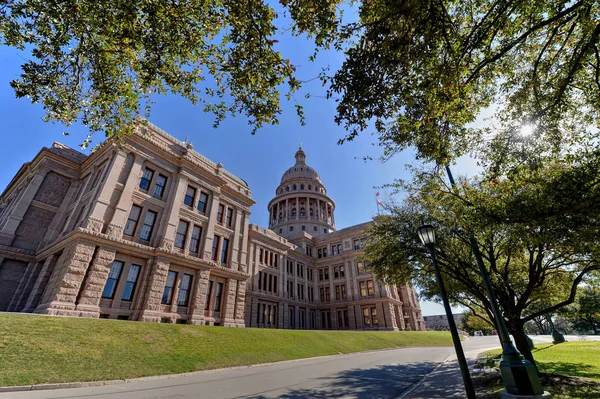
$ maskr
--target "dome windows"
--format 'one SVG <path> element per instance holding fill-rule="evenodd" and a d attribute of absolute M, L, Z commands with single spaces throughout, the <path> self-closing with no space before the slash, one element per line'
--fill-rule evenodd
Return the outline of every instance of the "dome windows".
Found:
<path fill-rule="evenodd" d="M 288 185 L 286 188 L 286 192 L 289 192 L 290 191 L 290 187 Z"/>
<path fill-rule="evenodd" d="M 297 190 L 297 187 L 295 183 L 292 188 L 294 192 L 295 191 Z"/>
<path fill-rule="evenodd" d="M 304 184 L 301 184 L 300 186 L 300 190 L 304 190 L 305 188 Z"/>
<path fill-rule="evenodd" d="M 308 190 L 311 191 L 312 190 L 312 186 L 309 184 L 308 186 Z"/>

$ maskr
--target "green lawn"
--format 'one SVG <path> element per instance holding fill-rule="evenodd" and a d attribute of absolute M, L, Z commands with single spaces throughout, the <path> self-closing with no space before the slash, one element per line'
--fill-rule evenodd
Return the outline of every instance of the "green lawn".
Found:
<path fill-rule="evenodd" d="M 537 349 L 533 349 L 533 355 L 540 371 L 544 373 L 542 377 L 542 386 L 553 394 L 555 399 L 572 399 L 579 398 L 600 399 L 600 341 L 578 341 L 576 342 L 568 342 L 556 345 L 552 344 L 536 344 Z M 497 356 L 502 352 L 499 350 L 485 352 L 484 356 Z M 560 376 L 580 377 L 588 380 L 564 378 Z"/>
<path fill-rule="evenodd" d="M 246 329 L 134 322 L 127 321 L 34 316 L 0 313 L 0 386 L 120 379 L 203 370 L 361 351 L 412 346 L 448 346 L 452 344 L 450 334 L 441 332 L 367 332 Z"/>
<path fill-rule="evenodd" d="M 545 372 L 579 377 L 591 379 L 600 382 L 600 341 L 580 341 L 576 342 L 568 342 L 556 345 L 552 344 L 536 344 L 536 349 L 533 350 L 533 355 L 540 370 Z M 499 355 L 501 350 L 495 350 L 486 353 L 485 355 Z"/>

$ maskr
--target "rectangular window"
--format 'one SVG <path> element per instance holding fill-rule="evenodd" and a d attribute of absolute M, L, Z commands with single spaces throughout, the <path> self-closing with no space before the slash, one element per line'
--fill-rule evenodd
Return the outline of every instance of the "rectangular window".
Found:
<path fill-rule="evenodd" d="M 189 223 L 185 221 L 181 220 L 180 219 L 178 226 L 175 239 L 174 245 L 176 248 L 180 248 L 183 249 L 185 245 L 188 227 L 189 227 Z"/>
<path fill-rule="evenodd" d="M 344 266 L 342 265 L 340 266 L 339 267 L 340 278 L 346 277 L 345 276 L 344 269 Z"/>
<path fill-rule="evenodd" d="M 225 239 L 224 237 L 223 242 L 223 243 L 221 251 L 221 261 L 222 263 L 226 263 L 227 262 L 228 254 L 229 239 Z"/>
<path fill-rule="evenodd" d="M 199 225 L 194 225 L 192 231 L 189 248 L 189 252 L 194 254 L 198 253 L 199 249 L 199 245 L 200 239 L 202 233 L 202 229 Z"/>
<path fill-rule="evenodd" d="M 224 222 L 223 221 L 224 205 L 220 204 L 218 205 L 217 220 L 220 223 Z"/>
<path fill-rule="evenodd" d="M 163 293 L 161 304 L 171 304 L 172 298 L 173 288 L 174 288 L 177 277 L 177 272 L 171 271 L 169 271 L 168 274 L 167 279 Z"/>
<path fill-rule="evenodd" d="M 153 194 L 152 194 L 155 198 L 162 199 L 167 181 L 167 177 L 161 174 L 159 174 L 156 180 L 154 187 Z"/>
<path fill-rule="evenodd" d="M 360 281 L 362 282 L 359 282 L 360 291 L 360 295 L 361 297 L 365 297 L 367 296 L 366 283 L 364 281 Z"/>
<path fill-rule="evenodd" d="M 330 287 L 325 287 L 325 296 L 326 302 L 330 302 Z"/>
<path fill-rule="evenodd" d="M 143 175 L 140 181 L 139 188 L 145 191 L 148 191 L 151 182 L 154 174 L 154 171 L 148 168 L 145 168 L 143 174 Z"/>
<path fill-rule="evenodd" d="M 131 236 L 133 236 L 135 232 L 140 216 L 142 209 L 141 207 L 133 204 L 127 221 L 125 227 L 124 231 L 124 235 Z"/>
<path fill-rule="evenodd" d="M 188 306 L 189 294 L 191 287 L 192 275 L 188 274 L 184 274 L 182 278 L 181 284 L 178 296 L 177 303 L 178 306 Z"/>
<path fill-rule="evenodd" d="M 321 287 L 320 290 L 320 300 L 323 304 L 325 301 L 324 287 Z"/>
<path fill-rule="evenodd" d="M 308 268 L 307 271 L 307 277 L 309 281 L 312 281 L 313 279 L 313 270 L 312 268 Z"/>
<path fill-rule="evenodd" d="M 335 298 L 336 300 L 340 300 L 341 298 L 341 289 L 339 285 L 336 285 L 335 288 Z"/>
<path fill-rule="evenodd" d="M 228 227 L 232 227 L 233 213 L 233 209 L 229 208 L 227 208 L 226 219 L 226 226 Z"/>
<path fill-rule="evenodd" d="M 360 250 L 361 248 L 360 244 L 360 240 L 359 239 L 355 239 L 357 240 L 354 240 L 354 250 Z"/>
<path fill-rule="evenodd" d="M 364 273 L 364 263 L 362 261 L 358 261 L 360 262 L 357 262 L 357 270 L 359 274 L 362 273 Z"/>
<path fill-rule="evenodd" d="M 339 272 L 339 267 L 335 266 L 334 269 L 334 279 L 338 279 L 340 277 Z"/>
<path fill-rule="evenodd" d="M 114 261 L 111 266 L 107 280 L 105 286 L 103 290 L 102 297 L 103 298 L 113 299 L 118 281 L 123 267 L 124 263 L 119 261 Z"/>
<path fill-rule="evenodd" d="M 332 245 L 332 256 L 336 256 L 338 254 L 337 250 L 337 246 L 336 245 Z"/>
<path fill-rule="evenodd" d="M 196 194 L 196 189 L 192 187 L 188 186 L 184 200 L 184 204 L 190 207 L 193 207 L 193 204 L 194 198 Z"/>
<path fill-rule="evenodd" d="M 343 284 L 339 287 L 341 287 L 341 296 L 342 300 L 346 299 L 346 288 L 345 284 Z"/>
<path fill-rule="evenodd" d="M 329 280 L 329 269 L 328 267 L 324 269 L 324 278 L 325 280 Z"/>
<path fill-rule="evenodd" d="M 213 310 L 216 312 L 220 312 L 223 289 L 224 284 L 218 281 L 216 287 L 215 291 L 214 304 Z"/>
<path fill-rule="evenodd" d="M 369 313 L 369 309 L 368 308 L 364 308 L 363 310 L 363 314 L 364 322 L 365 326 L 370 326 L 371 322 L 371 318 Z"/>
<path fill-rule="evenodd" d="M 368 294 L 369 296 L 373 296 L 375 295 L 374 288 L 373 280 L 368 280 L 367 282 Z"/>
<path fill-rule="evenodd" d="M 319 281 L 323 281 L 324 277 L 324 273 L 323 269 L 319 269 Z"/>
<path fill-rule="evenodd" d="M 207 208 L 208 198 L 208 194 L 204 193 L 205 192 L 200 192 L 199 199 L 198 203 L 197 208 L 200 212 L 205 213 Z"/>
<path fill-rule="evenodd" d="M 322 249 L 319 249 L 317 250 L 318 258 L 322 258 Z"/>
<path fill-rule="evenodd" d="M 133 297 L 139 274 L 140 269 L 141 271 L 141 266 L 132 264 L 129 270 L 125 287 L 121 299 L 124 301 L 131 301 Z"/>
<path fill-rule="evenodd" d="M 140 239 L 146 241 L 150 241 L 154 224 L 156 220 L 157 216 L 157 212 L 152 211 L 148 210 L 145 216 L 140 235 Z"/>
<path fill-rule="evenodd" d="M 212 260 L 215 261 L 218 259 L 218 249 L 220 238 L 219 236 L 215 235 L 213 239 L 212 254 Z"/>

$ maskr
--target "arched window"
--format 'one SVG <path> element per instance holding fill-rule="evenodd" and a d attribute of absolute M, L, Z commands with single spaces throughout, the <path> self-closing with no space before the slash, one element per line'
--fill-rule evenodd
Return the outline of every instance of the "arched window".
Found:
<path fill-rule="evenodd" d="M 292 211 L 292 217 L 295 217 L 297 212 L 296 213 L 296 208 L 293 208 Z"/>
<path fill-rule="evenodd" d="M 312 190 L 312 187 L 309 183 L 308 188 L 308 190 Z"/>
<path fill-rule="evenodd" d="M 290 187 L 288 185 L 286 188 L 286 192 L 289 192 L 290 191 Z"/>
<path fill-rule="evenodd" d="M 302 216 L 306 216 L 305 208 L 300 208 L 300 214 L 301 218 Z"/>
<path fill-rule="evenodd" d="M 319 186 L 315 186 L 315 191 L 318 192 L 319 190 Z"/>
<path fill-rule="evenodd" d="M 301 190 L 304 190 L 305 188 L 304 184 L 301 184 L 300 187 Z"/>
<path fill-rule="evenodd" d="M 297 187 L 295 183 L 293 186 L 293 191 L 296 191 L 297 189 Z"/>

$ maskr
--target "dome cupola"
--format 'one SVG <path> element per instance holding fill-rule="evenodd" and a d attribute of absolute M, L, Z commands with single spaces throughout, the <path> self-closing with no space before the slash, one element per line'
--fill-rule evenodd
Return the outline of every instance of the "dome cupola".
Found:
<path fill-rule="evenodd" d="M 330 199 L 318 173 L 312 168 L 306 164 L 306 155 L 301 146 L 295 154 L 295 164 L 284 172 L 279 185 L 276 190 L 276 195 L 269 203 L 270 222 L 269 227 L 277 233 L 287 238 L 301 232 L 305 232 L 314 236 L 328 233 L 335 230 L 334 212 L 335 206 L 334 202 Z"/>

